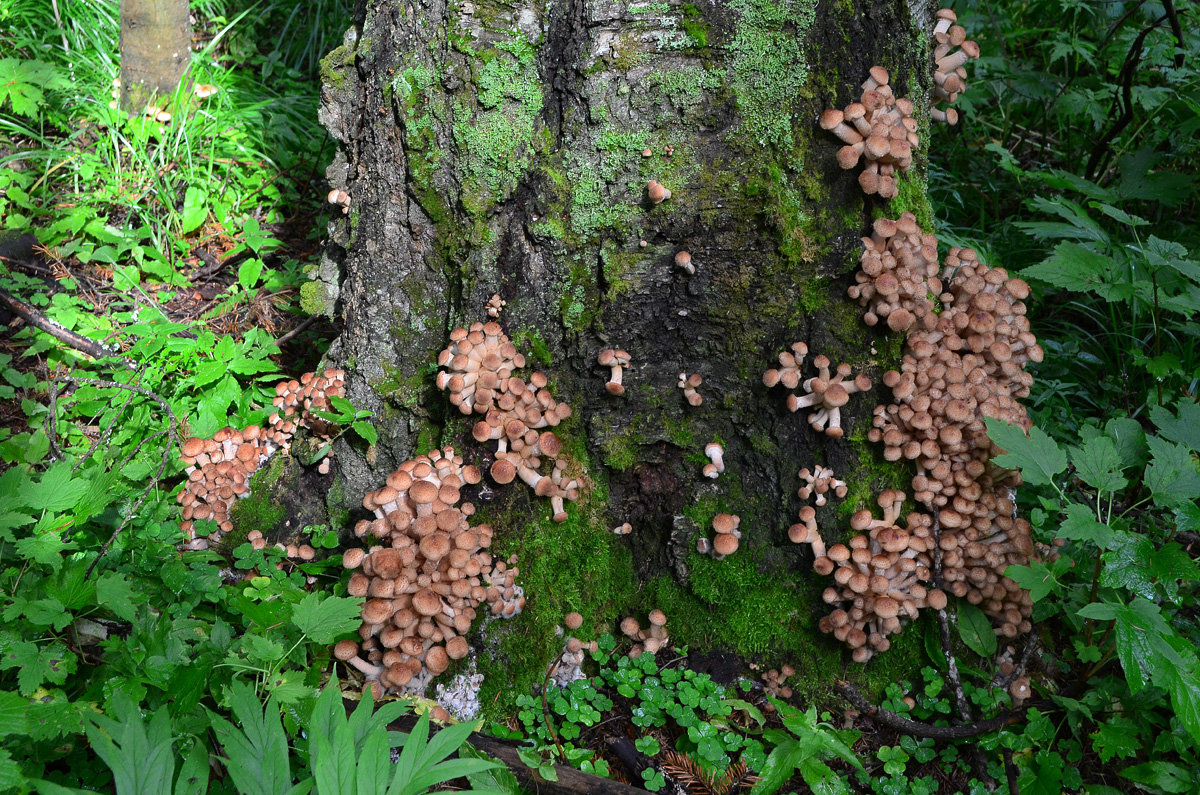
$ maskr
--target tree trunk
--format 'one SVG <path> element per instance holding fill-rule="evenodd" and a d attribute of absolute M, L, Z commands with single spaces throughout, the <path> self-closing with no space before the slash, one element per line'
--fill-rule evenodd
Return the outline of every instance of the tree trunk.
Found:
<path fill-rule="evenodd" d="M 872 216 L 910 210 L 928 227 L 922 152 L 891 203 L 864 197 L 852 171 L 839 170 L 834 155 L 840 143 L 815 125 L 821 110 L 856 101 L 871 65 L 889 68 L 897 95 L 914 99 L 924 141 L 928 123 L 930 6 L 920 0 L 735 0 L 690 3 L 563 0 L 360 3 L 355 26 L 324 63 L 322 120 L 341 145 L 329 181 L 350 195 L 349 211 L 331 224 L 329 251 L 305 298 L 343 323 L 330 357 L 347 368 L 351 400 L 374 413 L 380 442 L 368 451 L 341 443 L 335 508 L 353 510 L 400 462 L 435 443 L 450 444 L 486 467 L 494 445 L 480 446 L 434 385 L 437 355 L 452 328 L 482 320 L 487 299 L 497 293 L 507 302 L 499 321 L 532 365 L 549 374 L 552 392 L 576 412 L 560 432 L 591 484 L 563 526 L 548 521 L 549 506 L 523 488 L 487 486 L 476 499 L 495 528 L 500 552 L 517 552 L 532 613 L 503 628 L 488 657 L 517 687 L 541 677 L 564 611 L 579 608 L 588 619 L 585 633 L 632 612 L 663 608 L 674 643 L 811 667 L 814 681 L 843 666 L 841 648 L 815 631 L 823 579 L 811 574 L 811 555 L 786 539 L 799 507 L 797 469 L 822 462 L 851 484 L 850 498 L 817 512 L 828 541 L 850 534 L 844 517 L 908 478 L 880 460 L 864 437 L 880 393 L 852 398 L 842 440 L 816 434 L 760 377 L 794 341 L 875 378 L 898 361 L 899 343 L 863 326 L 860 308 L 844 296 Z M 720 562 L 696 554 L 694 545 L 719 510 L 742 516 L 743 548 Z M 607 395 L 596 353 L 612 346 L 633 355 L 623 397 Z M 727 471 L 714 481 L 701 476 L 706 442 L 723 443 Z M 676 385 L 680 373 L 701 373 L 703 405 L 690 407 Z M 650 179 L 667 186 L 672 197 L 655 206 L 646 195 Z M 694 276 L 672 264 L 683 249 L 691 253 Z M 628 520 L 634 533 L 617 538 L 610 529 Z M 887 663 L 872 663 L 885 682 Z M 903 660 L 904 641 L 889 656 Z"/>
<path fill-rule="evenodd" d="M 190 63 L 191 27 L 187 0 L 120 0 L 120 58 L 121 108 L 127 111 L 139 111 L 155 96 L 169 96 L 174 92 Z"/>

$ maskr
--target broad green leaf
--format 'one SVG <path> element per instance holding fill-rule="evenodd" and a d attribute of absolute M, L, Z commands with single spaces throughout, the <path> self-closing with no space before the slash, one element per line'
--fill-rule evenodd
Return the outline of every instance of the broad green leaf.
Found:
<path fill-rule="evenodd" d="M 137 611 L 136 605 L 141 601 L 140 594 L 135 597 L 131 583 L 120 574 L 116 572 L 107 572 L 96 581 L 96 599 L 101 606 L 106 608 L 119 618 L 130 622 L 135 618 Z"/>
<path fill-rule="evenodd" d="M 1094 512 L 1086 506 L 1074 502 L 1070 502 L 1066 504 L 1065 517 L 1055 532 L 1056 536 L 1071 540 L 1090 542 L 1103 549 L 1108 548 L 1113 536 L 1113 530 L 1106 524 L 1097 521 Z"/>
<path fill-rule="evenodd" d="M 311 593 L 292 608 L 292 622 L 313 641 L 322 644 L 334 643 L 338 636 L 355 631 L 362 622 L 361 615 L 362 599 L 339 597 L 327 597 L 322 600 L 315 593 Z"/>
<path fill-rule="evenodd" d="M 72 462 L 64 460 L 50 466 L 37 482 L 30 484 L 25 504 L 32 505 L 47 511 L 62 512 L 71 509 L 86 491 L 89 484 L 85 479 L 72 476 Z"/>
<path fill-rule="evenodd" d="M 202 189 L 196 186 L 190 186 L 186 189 L 183 208 L 180 219 L 180 232 L 185 235 L 190 233 L 200 227 L 208 217 L 207 193 Z"/>
<path fill-rule="evenodd" d="M 352 427 L 355 432 L 370 445 L 374 445 L 377 441 L 377 431 L 372 425 L 364 421 L 353 422 Z"/>
<path fill-rule="evenodd" d="M 1159 587 L 1171 602 L 1175 602 L 1178 596 L 1180 581 L 1194 582 L 1200 579 L 1200 568 L 1193 557 L 1179 544 L 1174 541 L 1165 544 L 1152 554 L 1150 562 L 1150 569 Z"/>
<path fill-rule="evenodd" d="M 805 752 L 795 740 L 788 739 L 776 746 L 767 757 L 762 769 L 759 773 L 760 779 L 751 790 L 751 795 L 771 795 L 775 792 L 794 775 L 797 767 L 805 757 Z"/>
<path fill-rule="evenodd" d="M 238 281 L 242 288 L 246 290 L 252 290 L 258 283 L 263 267 L 263 261 L 256 257 L 251 257 L 242 262 L 238 270 Z"/>
<path fill-rule="evenodd" d="M 1123 463 L 1113 440 L 1105 436 L 1098 436 L 1089 440 L 1080 448 L 1069 448 L 1070 459 L 1082 481 L 1103 493 L 1114 493 L 1125 487 L 1128 482 L 1122 475 Z"/>
<path fill-rule="evenodd" d="M 174 795 L 204 795 L 208 792 L 209 774 L 209 754 L 203 742 L 195 741 L 186 756 L 176 780 Z"/>
<path fill-rule="evenodd" d="M 1165 793 L 1187 793 L 1193 791 L 1194 779 L 1190 770 L 1173 763 L 1165 761 L 1152 761 L 1121 770 L 1121 775 L 1133 782 L 1150 785 Z"/>
<path fill-rule="evenodd" d="M 1169 666 L 1165 674 L 1166 684 L 1176 716 L 1195 742 L 1200 743 L 1200 683 L 1195 672 L 1187 670 L 1180 666 Z"/>
<path fill-rule="evenodd" d="M 1162 505 L 1171 507 L 1195 500 L 1200 493 L 1200 474 L 1196 469 L 1196 465 L 1188 449 L 1182 445 L 1173 443 L 1151 435 L 1147 440 L 1151 453 L 1151 462 L 1144 472 L 1144 480 L 1158 502 Z"/>
<path fill-rule="evenodd" d="M 1200 452 L 1200 403 L 1188 401 L 1179 403 L 1177 416 L 1162 406 L 1152 406 L 1150 410 L 1151 421 L 1159 428 L 1159 434 L 1166 439 L 1183 445 L 1192 451 Z"/>
<path fill-rule="evenodd" d="M 957 622 L 960 636 L 964 644 L 973 651 L 983 657 L 989 657 L 996 652 L 997 644 L 996 635 L 986 615 L 977 607 L 965 601 L 959 601 L 957 605 Z"/>
<path fill-rule="evenodd" d="M 12 757 L 8 750 L 0 747 L 0 792 L 7 792 L 13 790 L 26 780 L 19 765 Z"/>
<path fill-rule="evenodd" d="M 1057 578 L 1065 570 L 1065 566 L 1058 566 L 1056 561 L 1053 569 L 1040 561 L 1033 561 L 1029 566 L 1011 565 L 1005 571 L 1005 575 L 1014 580 L 1019 585 L 1030 592 L 1031 597 L 1034 602 L 1039 601 L 1055 590 L 1060 589 L 1062 585 Z"/>
<path fill-rule="evenodd" d="M 1053 477 L 1067 469 L 1066 456 L 1053 440 L 1038 428 L 1031 428 L 1028 438 L 1019 427 L 1001 422 L 993 418 L 986 418 L 986 424 L 989 438 L 999 447 L 1008 452 L 992 458 L 996 463 L 1007 468 L 1019 468 L 1025 481 L 1033 485 L 1047 485 L 1053 483 Z"/>
<path fill-rule="evenodd" d="M 1100 582 L 1102 586 L 1127 589 L 1137 595 L 1149 600 L 1154 600 L 1157 596 L 1151 566 L 1151 561 L 1155 551 L 1150 541 L 1143 536 L 1125 532 L 1116 532 L 1109 545 L 1110 549 L 1102 554 L 1103 566 L 1101 573 Z"/>
<path fill-rule="evenodd" d="M 16 734 L 25 734 L 28 729 L 27 713 L 29 708 L 29 700 L 13 692 L 5 691 L 0 691 L 0 737 Z"/>
<path fill-rule="evenodd" d="M 214 730 L 226 753 L 230 764 L 226 765 L 234 784 L 243 795 L 285 795 L 292 787 L 287 738 L 283 731 L 278 710 L 273 701 L 269 701 L 264 711 L 252 689 L 236 680 L 230 687 L 231 705 L 237 725 L 210 711 L 210 719 Z"/>
<path fill-rule="evenodd" d="M 1037 264 L 1025 268 L 1020 272 L 1023 278 L 1043 281 L 1061 289 L 1077 292 L 1092 292 L 1109 301 L 1129 297 L 1133 290 L 1118 284 L 1120 265 L 1110 257 L 1075 242 L 1061 242 L 1055 248 L 1050 257 Z"/>

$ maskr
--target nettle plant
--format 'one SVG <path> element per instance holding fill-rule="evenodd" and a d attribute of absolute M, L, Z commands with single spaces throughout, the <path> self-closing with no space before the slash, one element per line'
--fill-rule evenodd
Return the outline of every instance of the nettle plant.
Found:
<path fill-rule="evenodd" d="M 1120 773 L 1132 781 L 1168 792 L 1186 791 L 1175 787 L 1200 773 L 1195 747 L 1200 741 L 1200 631 L 1195 618 L 1200 567 L 1179 539 L 1193 543 L 1200 528 L 1200 478 L 1196 457 L 1200 452 L 1200 404 L 1184 401 L 1173 410 L 1155 405 L 1148 411 L 1151 432 L 1129 417 L 1111 419 L 1102 426 L 1083 425 L 1077 445 L 1061 445 L 1035 427 L 1027 438 L 1019 429 L 989 420 L 989 435 L 1006 453 L 995 458 L 998 464 L 1019 469 L 1038 502 L 1029 517 L 1041 537 L 1066 539 L 1058 557 L 1008 569 L 1007 574 L 1032 593 L 1038 622 L 1062 622 L 1069 632 L 1069 644 L 1051 650 L 1064 675 L 1087 686 L 1087 691 L 1050 693 L 1051 699 L 1067 714 L 1065 723 L 1043 725 L 1037 750 L 1029 749 L 1022 780 L 1066 785 L 1064 762 L 1077 761 L 1081 753 L 1093 753 L 1103 762 L 1129 762 Z M 1033 714 L 1026 734 L 1040 723 Z"/>

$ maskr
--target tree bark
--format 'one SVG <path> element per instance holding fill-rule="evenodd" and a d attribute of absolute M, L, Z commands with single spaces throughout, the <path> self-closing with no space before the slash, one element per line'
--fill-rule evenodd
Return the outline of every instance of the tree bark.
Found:
<path fill-rule="evenodd" d="M 890 206 L 862 195 L 854 171 L 839 170 L 834 155 L 840 143 L 815 125 L 821 110 L 857 101 L 871 65 L 887 66 L 897 93 L 917 105 L 923 141 L 928 129 L 930 3 L 919 0 L 699 0 L 695 3 L 564 0 L 360 3 L 344 44 L 325 59 L 322 120 L 341 146 L 328 179 L 351 196 L 350 212 L 331 223 L 327 255 L 307 293 L 342 323 L 330 357 L 347 368 L 350 398 L 374 413 L 380 442 L 368 452 L 340 445 L 341 508 L 351 509 L 394 468 L 432 439 L 453 444 L 475 462 L 491 462 L 433 385 L 435 358 L 452 328 L 480 320 L 494 292 L 508 302 L 499 321 L 532 363 L 549 374 L 555 396 L 572 404 L 577 419 L 569 427 L 594 489 L 579 502 L 600 535 L 627 520 L 635 533 L 610 543 L 628 544 L 641 582 L 667 571 L 686 584 L 695 566 L 694 543 L 717 508 L 741 515 L 745 554 L 766 583 L 784 572 L 808 572 L 812 560 L 785 537 L 799 505 L 796 470 L 821 461 L 852 484 L 851 507 L 873 506 L 873 495 L 898 472 L 880 464 L 864 438 L 878 394 L 851 400 L 844 440 L 820 436 L 784 407 L 784 393 L 764 387 L 760 376 L 793 341 L 877 378 L 898 359 L 898 345 L 862 325 L 860 309 L 844 296 L 872 217 L 911 209 L 928 224 L 922 154 Z M 608 396 L 596 353 L 611 346 L 633 354 L 624 397 Z M 726 473 L 714 481 L 700 477 L 704 444 L 716 438 L 725 446 Z M 701 373 L 703 405 L 689 407 L 676 386 L 679 373 Z M 827 540 L 843 535 L 844 514 L 830 504 L 818 514 Z M 791 654 L 804 633 L 770 637 L 769 650 Z M 672 190 L 671 198 L 654 206 L 645 189 L 652 178 Z M 544 501 L 504 495 L 541 517 L 550 511 Z M 689 276 L 672 264 L 681 249 L 690 252 L 697 272 Z"/>
<path fill-rule="evenodd" d="M 187 0 L 120 0 L 120 56 L 121 106 L 125 111 L 138 112 L 155 96 L 169 96 L 174 92 L 190 63 L 191 27 Z"/>

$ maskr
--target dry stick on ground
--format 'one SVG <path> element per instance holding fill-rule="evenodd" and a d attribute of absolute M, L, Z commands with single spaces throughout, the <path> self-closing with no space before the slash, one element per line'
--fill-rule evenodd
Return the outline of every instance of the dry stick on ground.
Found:
<path fill-rule="evenodd" d="M 94 569 L 107 553 L 112 544 L 128 522 L 138 511 L 154 487 L 158 484 L 162 477 L 173 450 L 178 443 L 178 421 L 166 400 L 150 390 L 140 387 L 102 379 L 81 378 L 70 376 L 60 376 L 55 380 L 81 385 L 90 385 L 105 388 L 113 388 L 133 392 L 149 398 L 158 403 L 168 417 L 168 428 L 146 438 L 135 448 L 134 453 L 147 441 L 166 434 L 166 441 L 158 470 L 147 485 L 140 496 L 110 537 L 104 544 L 95 558 L 85 572 L 84 580 L 89 579 Z"/>
<path fill-rule="evenodd" d="M 893 712 L 881 708 L 868 701 L 856 687 L 848 682 L 835 679 L 835 690 L 863 714 L 877 723 L 903 734 L 921 738 L 931 738 L 937 740 L 951 740 L 972 738 L 998 730 L 1018 721 L 1025 712 L 1006 712 L 996 717 L 964 725 L 950 726 L 936 725 L 915 721 Z"/>
<path fill-rule="evenodd" d="M 49 334 L 61 342 L 95 359 L 100 359 L 115 355 L 117 351 L 110 349 L 98 342 L 72 332 L 27 304 L 17 299 L 4 290 L 0 290 L 0 303 L 29 324 Z"/>
<path fill-rule="evenodd" d="M 297 335 L 314 322 L 316 321 L 318 315 L 312 315 L 303 321 L 293 329 L 273 341 L 277 347 L 281 347 L 286 342 Z"/>

